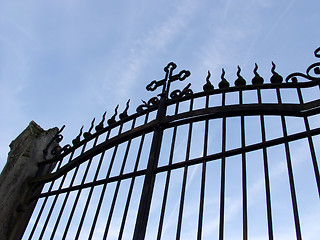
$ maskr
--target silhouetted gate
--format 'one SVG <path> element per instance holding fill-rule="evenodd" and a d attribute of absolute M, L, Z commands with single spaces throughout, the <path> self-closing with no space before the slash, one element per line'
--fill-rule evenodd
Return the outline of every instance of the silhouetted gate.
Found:
<path fill-rule="evenodd" d="M 310 232 L 310 208 L 319 211 L 320 182 L 317 156 L 320 150 L 319 139 L 320 130 L 319 126 L 320 100 L 319 83 L 320 63 L 312 64 L 307 70 L 306 74 L 296 73 L 289 75 L 285 80 L 276 72 L 274 63 L 270 83 L 264 83 L 264 79 L 258 74 L 256 64 L 252 85 L 248 85 L 241 75 L 239 66 L 234 88 L 230 87 L 222 72 L 219 88 L 215 90 L 208 77 L 201 93 L 192 93 L 189 83 L 183 90 L 170 91 L 171 84 L 178 80 L 183 82 L 191 73 L 185 69 L 174 75 L 175 63 L 170 63 L 164 68 L 165 78 L 159 81 L 152 81 L 146 88 L 151 92 L 163 88 L 160 94 L 139 106 L 135 114 L 128 116 L 129 100 L 125 110 L 116 122 L 118 106 L 105 127 L 105 113 L 99 124 L 95 125 L 93 120 L 89 130 L 78 135 L 69 146 L 53 148 L 54 157 L 40 164 L 39 176 L 32 180 L 33 187 L 44 184 L 41 194 L 31 197 L 30 202 L 38 202 L 22 239 L 220 239 L 231 238 L 236 239 L 262 236 L 269 239 L 281 239 L 285 236 L 301 239 Z M 315 51 L 315 57 L 320 57 L 320 48 Z M 61 140 L 60 134 L 52 142 Z M 53 170 L 44 174 L 44 168 Z"/>

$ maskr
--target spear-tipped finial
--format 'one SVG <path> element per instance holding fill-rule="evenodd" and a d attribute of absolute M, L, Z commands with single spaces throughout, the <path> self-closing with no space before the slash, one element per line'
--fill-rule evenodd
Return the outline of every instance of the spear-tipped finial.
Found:
<path fill-rule="evenodd" d="M 214 90 L 214 87 L 211 83 L 209 79 L 210 79 L 211 75 L 210 71 L 208 69 L 208 74 L 206 78 L 206 83 L 203 87 L 203 89 L 205 92 L 208 91 Z"/>
<path fill-rule="evenodd" d="M 272 83 L 279 84 L 277 83 L 282 83 L 283 79 L 283 77 L 276 72 L 275 71 L 276 66 L 274 62 L 272 60 L 272 67 L 271 71 L 273 74 L 270 79 L 270 82 Z"/>
<path fill-rule="evenodd" d="M 225 71 L 223 67 L 222 69 L 221 80 L 219 84 L 219 88 L 221 89 L 228 88 L 230 85 L 228 81 L 224 78 L 225 74 Z"/>
<path fill-rule="evenodd" d="M 117 105 L 116 109 L 115 107 L 115 112 L 113 116 L 107 121 L 109 125 L 111 125 L 115 123 L 116 123 L 115 116 L 116 118 L 117 112 L 119 105 Z"/>
<path fill-rule="evenodd" d="M 244 78 L 240 75 L 241 69 L 238 65 L 237 77 L 238 75 L 238 77 L 235 81 L 235 86 L 245 86 L 246 84 L 246 82 Z"/>
<path fill-rule="evenodd" d="M 102 130 L 104 128 L 104 124 L 103 124 L 105 120 L 106 112 L 107 111 L 105 111 L 102 118 L 101 122 L 95 127 L 95 129 L 97 132 Z"/>
<path fill-rule="evenodd" d="M 252 80 L 252 84 L 254 85 L 263 84 L 264 80 L 258 73 L 257 70 L 258 70 L 258 66 L 256 62 L 255 64 L 255 67 L 253 71 L 255 75 Z"/>
<path fill-rule="evenodd" d="M 79 143 L 80 141 L 80 140 L 84 126 L 82 126 L 79 133 L 76 138 L 72 140 L 72 144 L 75 145 Z"/>
<path fill-rule="evenodd" d="M 127 112 L 129 108 L 129 105 L 130 99 L 129 99 L 126 104 L 126 107 L 124 111 L 120 114 L 119 113 L 119 117 L 121 120 L 127 118 L 128 116 Z"/>
<path fill-rule="evenodd" d="M 83 134 L 84 138 L 88 138 L 92 135 L 91 132 L 94 126 L 95 119 L 94 117 L 91 123 L 91 125 L 88 131 L 89 132 L 86 132 Z"/>

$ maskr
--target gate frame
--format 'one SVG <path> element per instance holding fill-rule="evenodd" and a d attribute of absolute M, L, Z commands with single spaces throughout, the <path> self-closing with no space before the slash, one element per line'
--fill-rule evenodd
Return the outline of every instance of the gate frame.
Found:
<path fill-rule="evenodd" d="M 252 80 L 252 85 L 247 85 L 245 81 L 240 74 L 241 70 L 238 66 L 237 79 L 233 88 L 224 77 L 225 73 L 223 69 L 219 89 L 215 89 L 210 81 L 210 72 L 209 72 L 202 92 L 193 94 L 189 83 L 182 91 L 176 90 L 170 93 L 171 83 L 178 80 L 183 81 L 190 76 L 190 71 L 183 70 L 173 76 L 173 70 L 178 66 L 171 62 L 164 68 L 165 78 L 159 81 L 153 81 L 145 87 L 149 91 L 155 91 L 158 87 L 162 87 L 162 92 L 157 96 L 137 108 L 137 113 L 130 116 L 127 115 L 129 101 L 124 112 L 119 115 L 120 121 L 116 120 L 118 106 L 113 116 L 108 120 L 109 126 L 104 127 L 105 113 L 100 123 L 96 127 L 96 133 L 91 133 L 94 126 L 94 119 L 89 130 L 83 134 L 84 138 L 81 141 L 82 129 L 79 134 L 73 141 L 73 146 L 69 145 L 62 147 L 58 146 L 52 147 L 52 144 L 57 144 L 63 139 L 61 134 L 64 125 L 44 151 L 45 160 L 39 164 L 39 170 L 37 176 L 29 182 L 37 189 L 45 184 L 43 183 L 52 181 L 67 173 L 69 170 L 107 149 L 146 133 L 153 132 L 147 168 L 138 174 L 145 176 L 134 231 L 133 240 L 139 240 L 145 238 L 152 197 L 157 173 L 195 164 L 201 163 L 204 171 L 206 167 L 205 163 L 213 159 L 221 159 L 221 200 L 219 238 L 223 239 L 224 209 L 224 204 L 225 158 L 240 153 L 243 157 L 241 170 L 246 171 L 245 158 L 244 154 L 255 149 L 262 149 L 265 153 L 267 147 L 276 145 L 283 141 L 286 151 L 289 176 L 297 239 L 301 239 L 301 233 L 290 156 L 288 142 L 295 139 L 308 138 L 309 145 L 313 144 L 310 137 L 320 134 L 320 129 L 312 129 L 307 124 L 305 132 L 288 136 L 285 123 L 284 116 L 299 116 L 305 119 L 309 116 L 320 113 L 320 99 L 304 104 L 301 92 L 301 87 L 315 86 L 320 84 L 320 77 L 314 77 L 311 73 L 313 69 L 316 75 L 320 74 L 320 63 L 314 63 L 307 68 L 306 74 L 298 73 L 293 73 L 287 76 L 283 84 L 283 79 L 275 70 L 275 66 L 273 62 L 271 83 L 264 84 L 262 78 L 257 72 L 257 64 L 254 71 L 255 76 Z M 244 124 L 244 116 L 252 115 L 261 116 L 261 126 L 264 126 L 263 115 L 281 115 L 283 131 L 283 138 L 266 141 L 266 136 L 262 134 L 262 142 L 246 147 L 244 140 L 244 134 L 242 134 L 242 145 L 240 149 L 226 151 L 226 145 L 222 144 L 222 152 L 213 156 L 208 156 L 204 145 L 204 156 L 191 161 L 169 166 L 158 167 L 159 158 L 164 130 L 168 128 L 199 121 L 206 121 L 205 133 L 207 137 L 208 120 L 220 117 L 225 122 L 227 117 L 236 116 L 241 116 L 241 124 Z M 54 164 L 65 157 L 74 149 L 78 148 L 103 133 L 139 116 L 147 114 L 153 111 L 157 111 L 156 118 L 152 121 L 108 140 L 83 153 L 78 157 L 54 173 L 50 174 L 45 166 L 49 164 Z M 194 111 L 191 106 L 188 112 L 167 116 L 167 107 L 178 102 L 206 97 L 206 107 Z M 267 157 L 264 153 L 264 165 L 266 188 L 266 203 L 268 211 L 268 229 L 269 239 L 273 239 L 270 192 Z M 293 88 L 300 89 L 299 104 L 285 104 L 281 102 L 280 88 Z M 275 89 L 279 100 L 278 104 L 263 104 L 261 98 L 261 89 Z M 243 104 L 242 91 L 256 89 L 258 93 L 258 104 Z M 225 106 L 225 96 L 226 92 L 239 92 L 239 105 Z M 222 106 L 209 108 L 208 101 L 209 96 L 222 93 Z M 314 148 L 311 148 L 315 177 L 317 184 L 319 196 L 320 196 L 320 184 L 319 169 L 316 159 Z M 50 196 L 50 194 L 30 192 L 29 201 L 32 209 L 40 197 Z M 243 214 L 243 238 L 247 239 L 247 215 Z M 243 211 L 246 212 L 246 188 L 243 188 Z M 112 181 L 119 181 L 129 176 L 120 175 Z M 320 47 L 314 51 L 315 57 L 320 58 Z M 306 82 L 298 82 L 298 77 L 310 80 Z M 224 144 L 226 129 L 223 129 L 222 140 Z M 202 188 L 200 202 L 204 200 L 204 191 Z M 202 218 L 199 217 L 199 229 L 202 229 Z M 246 177 L 244 177 L 241 184 L 246 187 Z M 49 152 L 55 157 L 48 159 Z M 198 238 L 201 238 L 201 231 L 198 231 Z M 201 180 L 204 185 L 205 174 Z M 70 191 L 78 188 L 69 187 Z M 130 175 L 137 177 L 136 172 Z M 99 184 L 107 184 L 107 180 Z M 95 182 L 91 187 L 98 186 Z M 178 239 L 180 231 L 176 233 Z M 189 134 L 188 145 L 191 139 Z M 57 195 L 63 192 L 58 190 Z M 85 185 L 79 185 L 79 189 Z M 202 210 L 204 206 L 200 203 Z"/>

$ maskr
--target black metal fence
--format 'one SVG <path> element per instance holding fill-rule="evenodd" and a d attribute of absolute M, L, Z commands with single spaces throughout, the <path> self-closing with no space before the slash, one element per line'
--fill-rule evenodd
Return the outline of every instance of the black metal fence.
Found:
<path fill-rule="evenodd" d="M 305 74 L 297 73 L 291 74 L 283 81 L 273 65 L 271 81 L 264 84 L 264 79 L 258 74 L 256 66 L 251 84 L 247 84 L 238 70 L 235 86 L 230 87 L 222 72 L 219 88 L 215 90 L 208 77 L 201 93 L 193 93 L 189 84 L 182 90 L 170 91 L 170 86 L 175 80 L 184 81 L 191 73 L 184 70 L 174 76 L 175 63 L 169 63 L 165 70 L 165 79 L 152 82 L 146 87 L 150 92 L 162 87 L 162 93 L 137 107 L 137 113 L 128 116 L 129 100 L 125 110 L 116 122 L 118 106 L 105 127 L 105 113 L 99 124 L 95 126 L 93 121 L 90 129 L 84 133 L 80 132 L 71 145 L 53 148 L 54 157 L 41 163 L 38 177 L 32 180 L 33 186 L 44 184 L 41 194 L 31 197 L 30 201 L 38 201 L 22 239 L 232 239 L 300 239 L 310 236 L 313 221 L 320 218 L 315 212 L 319 209 L 320 183 L 318 163 L 320 129 L 319 118 L 320 109 L 319 70 L 320 63 L 312 64 Z M 43 174 L 44 169 L 50 164 L 54 171 Z M 320 49 L 316 49 L 315 56 L 319 57 Z M 57 135 L 55 141 L 61 140 L 61 135 Z"/>

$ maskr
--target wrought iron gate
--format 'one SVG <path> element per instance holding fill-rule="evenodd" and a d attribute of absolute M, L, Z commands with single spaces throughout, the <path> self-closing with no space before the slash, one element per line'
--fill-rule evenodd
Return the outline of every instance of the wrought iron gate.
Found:
<path fill-rule="evenodd" d="M 184 81 L 191 73 L 185 69 L 174 75 L 175 64 L 170 62 L 164 69 L 165 79 L 158 81 L 151 81 L 146 90 L 155 91 L 162 87 L 161 93 L 138 107 L 135 114 L 128 116 L 129 100 L 125 109 L 116 121 L 118 106 L 105 127 L 105 113 L 96 127 L 93 120 L 89 130 L 78 135 L 72 142 L 72 146 L 56 147 L 52 150 L 54 157 L 41 163 L 38 177 L 32 180 L 32 186 L 44 186 L 42 192 L 30 198 L 30 202 L 38 202 L 22 239 L 206 239 L 249 238 L 260 234 L 269 239 L 282 239 L 284 232 L 298 240 L 307 235 L 305 212 L 310 211 L 307 206 L 319 204 L 320 184 L 318 163 L 320 128 L 319 122 L 320 104 L 319 83 L 320 63 L 312 64 L 305 74 L 299 73 L 290 74 L 285 80 L 276 72 L 273 63 L 271 81 L 266 84 L 255 68 L 252 83 L 248 85 L 238 70 L 235 86 L 230 86 L 222 73 L 218 90 L 211 85 L 209 72 L 202 92 L 193 93 L 189 84 L 182 90 L 170 91 L 171 84 L 176 81 Z M 52 142 L 61 140 L 61 130 Z M 315 52 L 315 57 L 320 57 L 320 47 Z M 50 146 L 44 151 L 47 157 Z M 301 173 L 307 167 L 308 172 Z M 44 173 L 45 169 L 53 170 Z"/>

